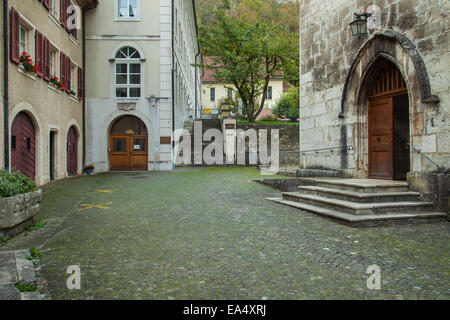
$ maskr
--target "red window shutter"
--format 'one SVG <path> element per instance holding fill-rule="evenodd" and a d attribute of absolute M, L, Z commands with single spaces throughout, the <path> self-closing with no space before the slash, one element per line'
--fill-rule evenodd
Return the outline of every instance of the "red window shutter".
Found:
<path fill-rule="evenodd" d="M 60 0 L 60 21 L 63 27 L 64 26 L 65 28 L 67 20 L 66 17 L 66 10 L 65 6 L 66 0 Z"/>
<path fill-rule="evenodd" d="M 65 4 L 65 23 L 64 25 L 67 31 L 69 32 L 70 30 L 69 31 L 69 26 L 67 22 L 67 21 L 69 17 L 68 13 L 67 12 L 68 8 L 70 5 L 70 4 L 69 0 L 64 0 Z"/>
<path fill-rule="evenodd" d="M 20 16 L 18 12 L 13 8 L 11 8 L 11 60 L 15 63 L 19 64 L 20 62 L 20 58 L 21 54 L 20 49 Z"/>
<path fill-rule="evenodd" d="M 78 68 L 78 97 L 81 98 L 83 97 L 83 70 L 80 68 Z"/>
<path fill-rule="evenodd" d="M 67 87 L 66 92 L 69 93 L 71 92 L 71 61 L 69 57 L 66 57 L 67 69 L 66 68 L 67 72 L 66 76 L 67 78 Z"/>
<path fill-rule="evenodd" d="M 51 9 L 50 8 L 50 0 L 44 0 L 43 3 L 47 10 Z"/>
<path fill-rule="evenodd" d="M 36 47 L 36 65 L 38 69 L 37 74 L 40 77 L 42 77 L 44 73 L 44 60 L 43 35 L 37 29 L 35 33 Z"/>
<path fill-rule="evenodd" d="M 46 37 L 44 40 L 44 80 L 48 82 L 49 80 L 50 82 L 50 42 Z"/>
<path fill-rule="evenodd" d="M 60 57 L 60 80 L 61 84 L 65 87 L 66 86 L 65 79 L 65 65 L 66 65 L 65 61 L 65 57 L 64 53 L 61 52 Z"/>

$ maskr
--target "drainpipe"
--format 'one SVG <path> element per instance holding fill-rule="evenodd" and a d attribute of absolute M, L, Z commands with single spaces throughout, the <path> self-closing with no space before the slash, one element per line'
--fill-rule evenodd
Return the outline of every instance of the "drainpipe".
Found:
<path fill-rule="evenodd" d="M 171 49 L 172 57 L 172 94 L 171 92 L 172 100 L 172 141 L 173 169 L 175 169 L 175 138 L 175 106 L 174 95 L 175 85 L 174 81 L 175 75 L 175 68 L 174 70 L 175 62 L 174 41 L 174 29 L 175 23 L 174 19 L 175 13 L 175 2 L 176 1 L 172 0 L 172 16 L 171 21 L 172 19 L 171 41 L 172 51 Z"/>
<path fill-rule="evenodd" d="M 5 170 L 9 171 L 9 145 L 9 85 L 8 62 L 9 55 L 8 54 L 8 45 L 9 41 L 8 32 L 8 0 L 3 0 L 3 44 L 4 42 L 3 51 L 3 58 L 4 88 L 4 115 L 3 113 L 4 121 L 4 166 Z"/>
<path fill-rule="evenodd" d="M 82 54 L 83 82 L 83 86 L 82 109 L 82 122 L 83 129 L 82 136 L 83 146 L 82 165 L 83 169 L 86 165 L 86 80 L 86 23 L 86 12 L 90 11 L 96 8 L 98 4 L 98 0 L 96 0 L 93 4 L 87 7 L 83 8 L 82 15 Z"/>
<path fill-rule="evenodd" d="M 197 65 L 198 57 L 201 55 L 200 48 L 198 48 L 198 52 L 195 57 L 195 65 L 196 63 L 195 70 L 195 113 L 194 120 L 198 119 L 197 118 L 198 106 L 198 85 L 197 87 L 198 81 L 198 67 Z"/>

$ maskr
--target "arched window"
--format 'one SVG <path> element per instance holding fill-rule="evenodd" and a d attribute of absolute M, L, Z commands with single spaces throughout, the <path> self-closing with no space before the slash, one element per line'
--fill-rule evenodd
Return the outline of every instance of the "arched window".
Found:
<path fill-rule="evenodd" d="M 115 66 L 116 73 L 115 76 L 115 88 L 117 98 L 137 98 L 141 97 L 141 63 L 140 56 L 139 52 L 135 49 L 130 47 L 125 47 L 120 49 L 116 55 Z"/>

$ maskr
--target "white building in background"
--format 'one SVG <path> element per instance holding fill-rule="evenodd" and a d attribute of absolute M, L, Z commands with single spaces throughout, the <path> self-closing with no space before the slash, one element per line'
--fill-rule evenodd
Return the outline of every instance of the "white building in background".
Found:
<path fill-rule="evenodd" d="M 86 162 L 95 164 L 96 172 L 120 170 L 170 170 L 174 168 L 175 158 L 173 150 L 174 142 L 174 130 L 182 128 L 185 120 L 195 116 L 196 106 L 200 105 L 200 87 L 201 77 L 199 69 L 191 65 L 201 60 L 197 38 L 197 25 L 194 0 L 121 0 L 99 1 L 97 8 L 86 13 Z"/>

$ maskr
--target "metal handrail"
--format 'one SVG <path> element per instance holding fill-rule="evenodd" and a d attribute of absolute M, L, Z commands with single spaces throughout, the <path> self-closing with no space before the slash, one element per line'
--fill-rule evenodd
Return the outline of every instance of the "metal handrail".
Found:
<path fill-rule="evenodd" d="M 320 152 L 325 151 L 331 151 L 332 153 L 336 150 L 342 150 L 351 151 L 355 150 L 354 146 L 353 145 L 349 145 L 349 146 L 340 147 L 322 148 L 318 149 L 306 150 L 300 151 L 301 156 L 302 155 L 304 155 L 307 153 L 313 153 L 313 152 L 317 154 Z"/>
<path fill-rule="evenodd" d="M 408 150 L 411 149 L 413 152 L 421 155 L 427 160 L 436 166 L 439 171 L 445 174 L 447 174 L 447 169 L 445 166 L 441 166 L 425 154 L 419 149 L 415 148 L 411 143 L 407 143 L 406 145 Z"/>

